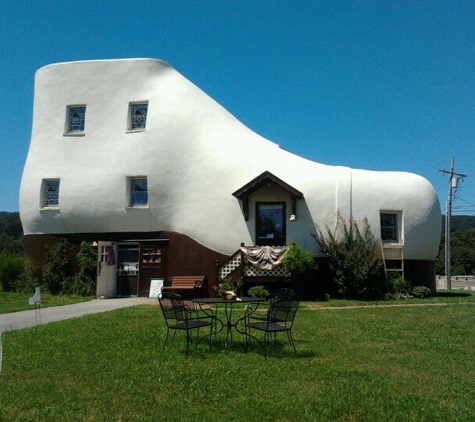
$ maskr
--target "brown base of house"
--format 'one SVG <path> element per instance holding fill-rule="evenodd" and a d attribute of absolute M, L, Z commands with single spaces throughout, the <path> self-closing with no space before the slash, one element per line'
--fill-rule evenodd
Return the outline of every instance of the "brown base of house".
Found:
<path fill-rule="evenodd" d="M 71 267 L 72 274 L 76 273 L 78 269 L 77 255 L 82 241 L 90 242 L 95 245 L 99 242 L 113 242 L 119 244 L 134 244 L 160 245 L 163 251 L 160 277 L 164 279 L 166 286 L 174 276 L 191 275 L 203 275 L 207 277 L 208 283 L 206 287 L 211 293 L 211 286 L 217 282 L 217 267 L 226 260 L 228 256 L 209 249 L 187 236 L 176 232 L 162 232 L 128 233 L 92 233 L 45 235 L 25 235 L 25 254 L 34 261 L 36 268 L 40 268 L 44 265 L 46 247 L 65 238 L 71 245 L 71 250 L 68 257 Z M 140 283 L 145 284 L 145 288 L 139 289 L 138 296 L 145 295 L 140 292 L 149 292 L 146 286 L 149 280 L 140 280 Z M 150 277 L 145 272 L 139 271 L 139 277 Z"/>
<path fill-rule="evenodd" d="M 432 293 L 436 293 L 436 280 L 435 261 L 411 260 L 405 260 L 404 267 L 404 279 L 411 281 L 413 286 L 425 286 L 431 289 Z"/>
<path fill-rule="evenodd" d="M 68 240 L 72 247 L 68 258 L 71 264 L 71 269 L 73 274 L 78 271 L 77 255 L 81 242 L 86 241 L 96 245 L 99 241 L 121 243 L 156 244 L 164 248 L 163 263 L 160 277 L 165 280 L 165 285 L 169 284 L 172 278 L 176 276 L 193 275 L 206 276 L 208 282 L 203 294 L 213 295 L 212 286 L 218 283 L 218 269 L 230 256 L 213 251 L 187 236 L 179 233 L 165 232 L 129 233 L 93 233 L 45 235 L 25 235 L 25 254 L 34 261 L 37 268 L 41 268 L 45 260 L 45 247 L 63 239 Z M 281 280 L 277 284 L 275 279 L 270 279 L 268 284 L 265 279 L 258 281 L 271 291 L 275 288 L 289 285 L 298 292 L 301 299 L 310 300 L 318 298 L 325 294 L 329 280 L 328 276 L 318 271 L 296 282 Z M 411 281 L 414 286 L 424 285 L 428 287 L 435 293 L 436 289 L 435 276 L 435 261 L 405 260 L 404 266 L 406 279 Z M 146 279 L 139 282 L 146 286 L 151 276 L 145 272 L 139 272 L 139 277 Z M 243 286 L 242 294 L 246 294 L 248 288 L 256 283 L 252 283 L 248 286 Z M 139 296 L 149 290 L 145 288 L 138 291 Z M 325 258 L 318 258 L 317 262 L 323 263 Z"/>

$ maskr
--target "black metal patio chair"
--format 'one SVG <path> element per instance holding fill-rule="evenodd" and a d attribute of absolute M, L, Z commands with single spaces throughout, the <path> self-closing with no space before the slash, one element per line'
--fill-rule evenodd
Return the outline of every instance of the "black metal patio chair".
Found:
<path fill-rule="evenodd" d="M 286 332 L 290 344 L 293 348 L 295 354 L 297 353 L 292 334 L 292 330 L 294 322 L 299 306 L 299 300 L 295 295 L 290 297 L 282 298 L 277 297 L 270 301 L 269 307 L 267 312 L 265 321 L 255 320 L 251 314 L 245 319 L 246 351 L 248 347 L 249 339 L 254 338 L 263 347 L 265 358 L 267 355 L 267 346 L 270 340 L 270 336 L 273 335 L 275 345 L 277 333 Z M 256 330 L 264 333 L 264 337 L 262 343 L 258 338 L 251 334 L 252 330 Z"/>
<path fill-rule="evenodd" d="M 273 291 L 269 296 L 269 303 L 275 300 L 286 299 L 291 298 L 295 296 L 295 292 L 291 289 L 287 288 L 280 288 Z M 250 319 L 261 321 L 266 321 L 268 317 L 267 312 L 262 311 L 253 309 L 252 312 L 248 313 Z M 249 311 L 252 305 L 248 306 Z"/>
<path fill-rule="evenodd" d="M 295 292 L 292 289 L 288 288 L 281 288 L 274 290 L 271 294 L 271 298 L 277 298 L 275 297 L 282 298 L 290 298 L 295 296 Z"/>
<path fill-rule="evenodd" d="M 197 330 L 197 335 L 200 328 L 209 327 L 209 333 L 197 339 L 196 347 L 202 339 L 208 337 L 209 349 L 211 352 L 211 340 L 213 329 L 213 316 L 199 311 L 186 305 L 183 299 L 180 295 L 167 292 L 163 292 L 158 298 L 167 328 L 167 332 L 163 347 L 163 350 L 165 350 L 169 335 L 171 329 L 174 331 L 174 338 L 177 331 L 186 331 L 186 353 L 188 354 L 192 330 Z"/>

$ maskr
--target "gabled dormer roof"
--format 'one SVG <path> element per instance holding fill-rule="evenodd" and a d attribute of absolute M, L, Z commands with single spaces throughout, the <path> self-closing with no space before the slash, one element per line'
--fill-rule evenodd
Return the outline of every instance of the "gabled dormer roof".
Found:
<path fill-rule="evenodd" d="M 254 192 L 269 183 L 272 183 L 277 185 L 281 188 L 289 193 L 293 197 L 301 200 L 304 196 L 301 192 L 268 171 L 265 171 L 260 175 L 255 178 L 233 193 L 233 196 L 241 200 L 245 197 L 249 196 Z"/>
<path fill-rule="evenodd" d="M 244 215 L 246 222 L 248 219 L 248 199 L 251 194 L 268 184 L 275 184 L 290 195 L 292 204 L 292 214 L 295 215 L 295 205 L 296 199 L 300 199 L 304 198 L 303 193 L 296 189 L 273 174 L 268 171 L 267 170 L 234 192 L 233 195 L 241 202 Z"/>

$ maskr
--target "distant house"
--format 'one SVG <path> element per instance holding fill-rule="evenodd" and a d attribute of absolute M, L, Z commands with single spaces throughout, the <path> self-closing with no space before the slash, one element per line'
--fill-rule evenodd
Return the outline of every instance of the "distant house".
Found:
<path fill-rule="evenodd" d="M 85 239 L 98 245 L 99 258 L 97 295 L 148 295 L 152 278 L 168 280 L 175 275 L 207 275 L 210 286 L 241 262 L 232 262 L 241 245 L 282 246 L 292 240 L 321 257 L 314 238 L 315 224 L 335 225 L 337 212 L 360 221 L 366 216 L 375 234 L 381 238 L 387 258 L 403 264 L 407 278 L 418 284 L 434 286 L 434 262 L 438 251 L 441 221 L 438 198 L 430 183 L 418 175 L 399 172 L 376 172 L 324 165 L 295 155 L 253 132 L 207 95 L 166 63 L 155 59 L 132 59 L 62 63 L 42 67 L 36 74 L 32 137 L 21 184 L 20 213 L 24 230 L 27 254 L 41 262 L 46 244 L 65 237 L 76 246 Z"/>

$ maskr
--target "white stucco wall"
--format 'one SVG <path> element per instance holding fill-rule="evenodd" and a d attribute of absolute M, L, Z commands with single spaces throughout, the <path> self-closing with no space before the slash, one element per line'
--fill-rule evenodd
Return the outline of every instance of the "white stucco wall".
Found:
<path fill-rule="evenodd" d="M 410 259 L 435 259 L 440 237 L 440 207 L 435 191 L 428 181 L 414 174 L 391 172 L 375 172 L 323 165 L 292 154 L 253 132 L 197 87 L 164 62 L 156 59 L 132 59 L 77 62 L 50 65 L 40 69 L 36 75 L 32 138 L 21 184 L 20 199 L 20 212 L 25 234 L 56 233 L 132 232 L 169 230 L 184 233 L 217 252 L 230 253 L 236 251 L 241 242 L 253 244 L 254 229 L 251 221 L 245 222 L 238 202 L 232 193 L 265 171 L 269 171 L 304 194 L 305 199 L 298 201 L 297 221 L 287 223 L 287 238 L 317 252 L 316 243 L 309 233 L 313 231 L 313 223 L 333 225 L 337 209 L 345 216 L 353 215 L 358 221 L 367 216 L 375 233 L 379 233 L 379 210 L 403 211 L 405 258 Z M 131 176 L 148 176 L 149 209 L 127 209 L 127 179 Z M 64 136 L 66 106 L 74 104 L 86 104 L 85 136 Z M 148 112 L 146 131 L 127 134 L 128 103 L 148 100 Z M 61 178 L 59 210 L 40 210 L 41 184 L 45 178 Z"/>

